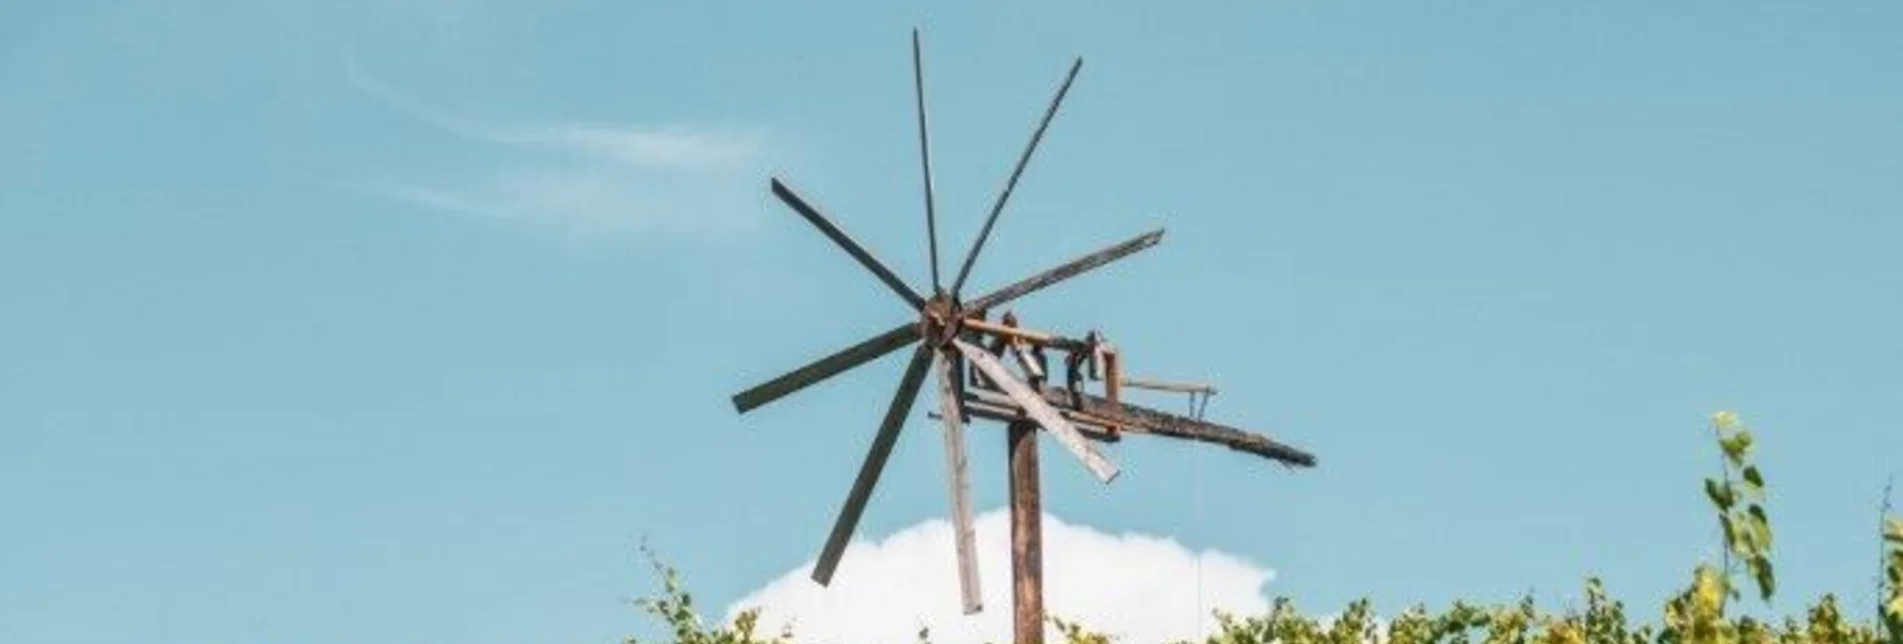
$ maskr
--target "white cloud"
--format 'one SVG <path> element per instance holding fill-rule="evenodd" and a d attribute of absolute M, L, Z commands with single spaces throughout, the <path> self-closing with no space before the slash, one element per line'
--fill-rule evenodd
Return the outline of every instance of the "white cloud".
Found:
<path fill-rule="evenodd" d="M 512 123 L 471 117 L 426 105 L 364 73 L 350 56 L 344 62 L 346 80 L 362 93 L 427 125 L 467 141 L 498 147 L 493 169 L 425 180 L 386 178 L 357 182 L 363 191 L 442 211 L 555 225 L 576 232 L 627 230 L 642 232 L 718 231 L 741 225 L 755 200 L 737 195 L 759 196 L 761 144 L 758 133 L 711 127 L 564 123 Z"/>
<path fill-rule="evenodd" d="M 1011 641 L 1011 586 L 1007 512 L 996 509 L 975 519 L 984 612 L 969 617 L 961 613 L 950 524 L 942 519 L 927 520 L 874 543 L 856 539 L 847 550 L 829 588 L 810 581 L 811 560 L 734 603 L 725 616 L 730 621 L 741 609 L 760 607 L 762 629 L 771 633 L 790 623 L 798 641 L 816 644 L 888 644 L 912 641 L 921 626 L 930 628 L 933 641 L 940 644 L 1002 643 Z M 1274 573 L 1230 554 L 1209 550 L 1193 552 L 1170 538 L 1128 533 L 1115 535 L 1066 523 L 1048 514 L 1043 519 L 1046 611 L 1133 644 L 1159 643 L 1193 638 L 1214 631 L 1214 608 L 1249 615 L 1265 613 L 1271 604 L 1263 589 Z"/>

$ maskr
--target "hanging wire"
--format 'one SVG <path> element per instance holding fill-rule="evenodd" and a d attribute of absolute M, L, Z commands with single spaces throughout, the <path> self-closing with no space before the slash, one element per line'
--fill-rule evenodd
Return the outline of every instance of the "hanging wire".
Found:
<path fill-rule="evenodd" d="M 1203 450 L 1193 450 L 1194 454 L 1192 464 L 1192 522 L 1197 533 L 1201 533 L 1203 510 L 1202 506 L 1201 463 Z M 1196 568 L 1196 609 L 1195 622 L 1198 640 L 1206 640 L 1205 621 L 1203 559 L 1200 553 L 1192 552 Z M 1203 419 L 1210 395 L 1208 391 L 1198 392 L 1192 391 L 1189 395 L 1189 415 L 1198 422 Z"/>

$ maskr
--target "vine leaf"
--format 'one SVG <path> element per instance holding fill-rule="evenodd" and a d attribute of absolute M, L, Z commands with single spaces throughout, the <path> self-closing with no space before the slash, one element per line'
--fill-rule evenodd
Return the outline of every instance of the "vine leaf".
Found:
<path fill-rule="evenodd" d="M 1720 440 L 1721 447 L 1727 458 L 1732 464 L 1741 466 L 1753 443 L 1752 435 L 1747 430 L 1739 430 L 1736 434 Z"/>
<path fill-rule="evenodd" d="M 1713 479 L 1708 478 L 1704 480 L 1706 494 L 1720 510 L 1728 510 L 1733 506 L 1735 499 L 1729 484 L 1722 484 Z"/>

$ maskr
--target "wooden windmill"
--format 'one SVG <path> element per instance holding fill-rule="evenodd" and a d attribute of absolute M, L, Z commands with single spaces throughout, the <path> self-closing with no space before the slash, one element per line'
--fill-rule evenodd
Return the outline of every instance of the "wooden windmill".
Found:
<path fill-rule="evenodd" d="M 1207 393 L 1207 388 L 1125 378 L 1119 351 L 1095 330 L 1079 339 L 1020 327 L 1010 311 L 993 323 L 987 313 L 1027 295 L 1157 244 L 1164 231 L 1150 231 L 972 299 L 961 295 L 967 276 L 1021 175 L 1081 67 L 1082 59 L 1073 62 L 947 290 L 940 281 L 930 148 L 919 37 L 915 29 L 912 44 L 932 292 L 928 298 L 911 287 L 825 215 L 776 177 L 770 181 L 773 194 L 854 258 L 917 312 L 918 318 L 735 395 L 732 402 L 741 414 L 865 363 L 917 343 L 868 452 L 812 572 L 813 580 L 828 585 L 930 369 L 935 372 L 938 408 L 932 415 L 942 423 L 962 601 L 967 614 L 981 610 L 966 467 L 965 426 L 972 417 L 1007 423 L 1016 642 L 1042 643 L 1041 538 L 1036 429 L 1048 431 L 1096 477 L 1109 483 L 1119 470 L 1093 447 L 1093 441 L 1115 442 L 1125 433 L 1141 433 L 1218 444 L 1290 465 L 1314 466 L 1314 456 L 1261 435 L 1123 402 L 1122 391 L 1129 387 Z M 1046 352 L 1062 354 L 1063 384 L 1053 384 Z M 1102 395 L 1086 392 L 1087 381 L 1100 381 Z M 1016 372 L 1001 359 L 1006 352 L 1017 365 Z"/>

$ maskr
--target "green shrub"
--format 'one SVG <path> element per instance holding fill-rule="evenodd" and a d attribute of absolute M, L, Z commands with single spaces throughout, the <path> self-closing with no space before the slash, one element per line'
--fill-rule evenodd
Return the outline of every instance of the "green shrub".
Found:
<path fill-rule="evenodd" d="M 1369 600 L 1357 600 L 1332 619 L 1324 620 L 1299 612 L 1290 598 L 1277 597 L 1266 615 L 1239 616 L 1216 610 L 1217 630 L 1200 644 L 1903 644 L 1903 520 L 1883 512 L 1880 539 L 1884 577 L 1880 587 L 1880 609 L 1874 624 L 1845 620 L 1834 595 L 1826 594 L 1807 607 L 1804 621 L 1787 617 L 1780 625 L 1728 614 L 1729 603 L 1740 596 L 1734 579 L 1743 574 L 1755 586 L 1760 600 L 1769 601 L 1777 587 L 1771 557 L 1773 534 L 1765 505 L 1767 497 L 1765 480 L 1753 457 L 1754 437 L 1734 413 L 1721 411 L 1711 419 L 1721 457 L 1720 476 L 1703 481 L 1723 531 L 1724 562 L 1694 566 L 1689 586 L 1666 601 L 1658 624 L 1632 624 L 1622 603 L 1611 598 L 1597 577 L 1585 580 L 1585 609 L 1555 614 L 1544 612 L 1528 597 L 1512 605 L 1489 606 L 1458 602 L 1436 614 L 1417 604 L 1381 625 Z M 637 605 L 672 630 L 672 644 L 791 644 L 789 630 L 767 638 L 756 632 L 758 610 L 743 611 L 731 624 L 706 627 L 674 570 L 662 564 L 644 546 L 643 550 L 664 582 L 662 596 L 639 600 Z M 1066 644 L 1111 644 L 1113 638 L 1068 620 L 1051 619 Z M 929 631 L 920 630 L 917 644 L 930 644 Z"/>

